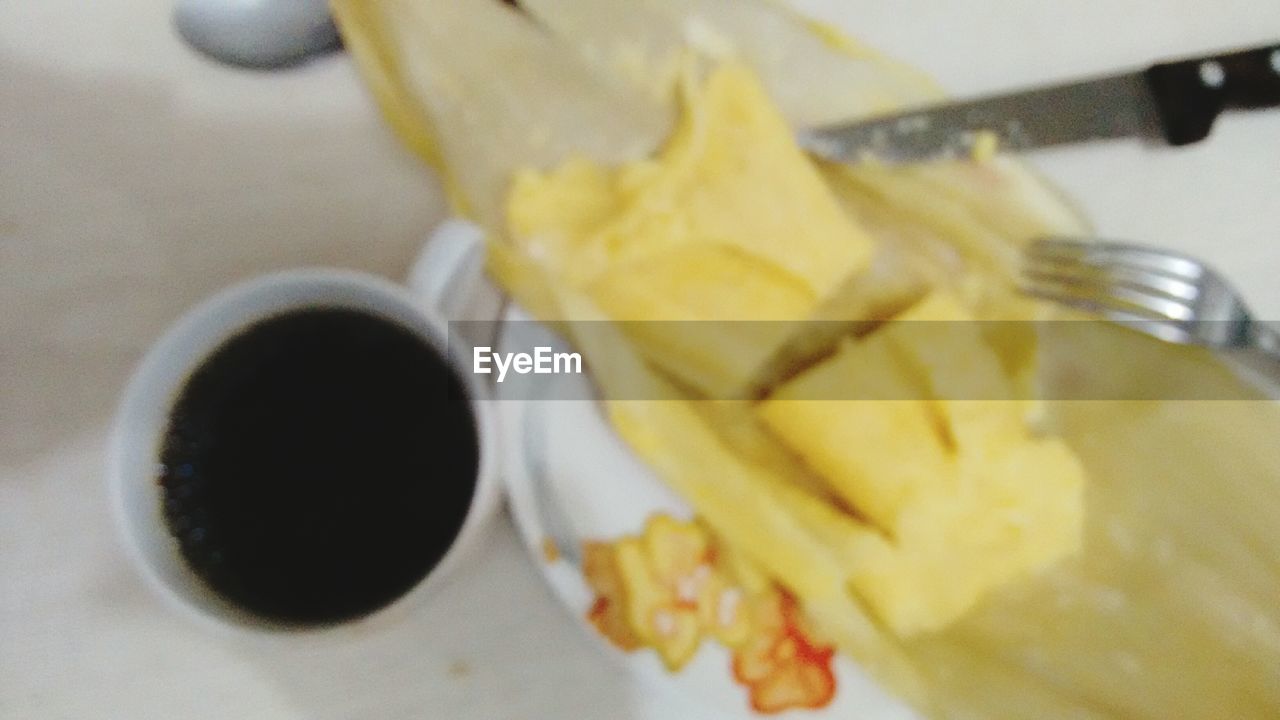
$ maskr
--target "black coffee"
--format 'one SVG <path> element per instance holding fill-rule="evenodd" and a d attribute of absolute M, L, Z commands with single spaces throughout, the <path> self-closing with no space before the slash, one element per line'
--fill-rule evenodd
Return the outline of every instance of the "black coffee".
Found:
<path fill-rule="evenodd" d="M 263 617 L 294 624 L 332 623 L 353 618 L 382 608 L 413 586 L 438 563 L 458 532 L 472 498 L 478 462 L 476 432 L 466 393 L 444 359 L 418 336 L 393 322 L 359 311 L 321 308 L 296 311 L 264 320 L 225 342 L 189 379 L 174 406 L 160 453 L 165 518 L 187 562 L 215 591 L 240 606 Z"/>

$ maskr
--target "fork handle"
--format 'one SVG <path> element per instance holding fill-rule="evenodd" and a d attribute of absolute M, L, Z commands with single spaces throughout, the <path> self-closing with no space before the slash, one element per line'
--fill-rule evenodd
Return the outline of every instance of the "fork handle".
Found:
<path fill-rule="evenodd" d="M 1280 106 L 1280 43 L 1257 48 L 1154 65 L 1145 72 L 1146 80 L 1153 93 L 1165 140 L 1172 145 L 1185 145 L 1199 141 L 1207 137 L 1217 117 L 1226 109 L 1251 109 Z"/>

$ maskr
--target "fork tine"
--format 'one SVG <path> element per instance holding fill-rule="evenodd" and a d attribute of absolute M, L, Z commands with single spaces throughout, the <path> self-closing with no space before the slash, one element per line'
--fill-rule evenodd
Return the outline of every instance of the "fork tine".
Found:
<path fill-rule="evenodd" d="M 1087 264 L 1097 266 L 1104 265 L 1160 274 L 1172 278 L 1192 282 L 1198 281 L 1208 273 L 1208 269 L 1197 260 L 1181 255 L 1138 245 L 1119 243 L 1100 243 L 1069 238 L 1052 237 L 1038 240 L 1029 246 L 1027 252 L 1029 257 Z"/>
<path fill-rule="evenodd" d="M 1029 295 L 1094 314 L 1110 322 L 1174 343 L 1186 343 L 1194 340 L 1194 332 L 1185 324 L 1159 316 L 1133 313 L 1073 295 L 1060 295 L 1040 287 L 1024 287 L 1020 289 Z"/>
<path fill-rule="evenodd" d="M 1052 256 L 1046 257 L 1029 255 L 1024 265 L 1024 272 L 1038 276 L 1059 278 L 1068 281 L 1106 286 L 1121 286 L 1137 291 L 1153 292 L 1166 298 L 1190 303 L 1196 301 L 1201 295 L 1201 288 L 1195 283 L 1161 274 L 1124 266 L 1117 266 L 1082 262 Z"/>
<path fill-rule="evenodd" d="M 1048 238 L 1033 242 L 1024 253 L 1019 289 L 1026 294 L 1097 315 L 1108 320 L 1174 343 L 1192 343 L 1205 346 L 1243 348 L 1256 341 L 1255 322 L 1241 297 L 1220 273 L 1197 259 L 1148 247 L 1068 238 Z"/>
<path fill-rule="evenodd" d="M 1053 272 L 1045 272 L 1032 269 L 1023 269 L 1024 292 L 1102 314 L 1121 313 L 1150 320 L 1190 321 L 1195 319 L 1194 309 L 1184 301 L 1130 287 L 1112 284 L 1104 278 L 1091 278 L 1087 276 L 1072 277 Z"/>

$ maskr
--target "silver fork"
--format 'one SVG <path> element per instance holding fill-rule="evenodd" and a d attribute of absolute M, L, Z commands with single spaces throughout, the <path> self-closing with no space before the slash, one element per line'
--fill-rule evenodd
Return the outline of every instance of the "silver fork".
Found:
<path fill-rule="evenodd" d="M 1280 389 L 1280 334 L 1274 324 L 1257 320 L 1239 294 L 1222 275 L 1198 259 L 1165 250 L 1138 245 L 1069 238 L 1048 238 L 1034 241 L 1026 251 L 1021 272 L 1023 292 L 1091 313 L 1173 343 L 1199 345 L 1221 351 L 1223 356 L 1271 390 Z"/>

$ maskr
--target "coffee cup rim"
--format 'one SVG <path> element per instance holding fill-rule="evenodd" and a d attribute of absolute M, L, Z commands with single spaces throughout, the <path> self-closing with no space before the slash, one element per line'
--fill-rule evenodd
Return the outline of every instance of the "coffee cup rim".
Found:
<path fill-rule="evenodd" d="M 498 497 L 497 425 L 487 388 L 474 374 L 463 371 L 466 360 L 462 341 L 449 337 L 446 321 L 413 292 L 384 278 L 356 271 L 318 267 L 287 270 L 254 278 L 224 289 L 194 306 L 173 323 L 145 353 L 126 385 L 113 422 L 108 448 L 108 482 L 115 525 L 127 552 L 143 579 L 170 607 L 208 627 L 259 637 L 333 637 L 389 623 L 439 586 L 458 564 L 460 555 L 475 542 Z M 444 357 L 469 397 L 479 452 L 475 485 L 465 519 L 444 556 L 412 588 L 383 607 L 348 622 L 319 625 L 293 625 L 264 618 L 237 607 L 212 591 L 185 563 L 163 520 L 161 491 L 156 470 L 158 446 L 173 404 L 190 373 L 227 339 L 255 323 L 278 314 L 309 307 L 342 307 L 365 310 L 413 331 Z"/>

